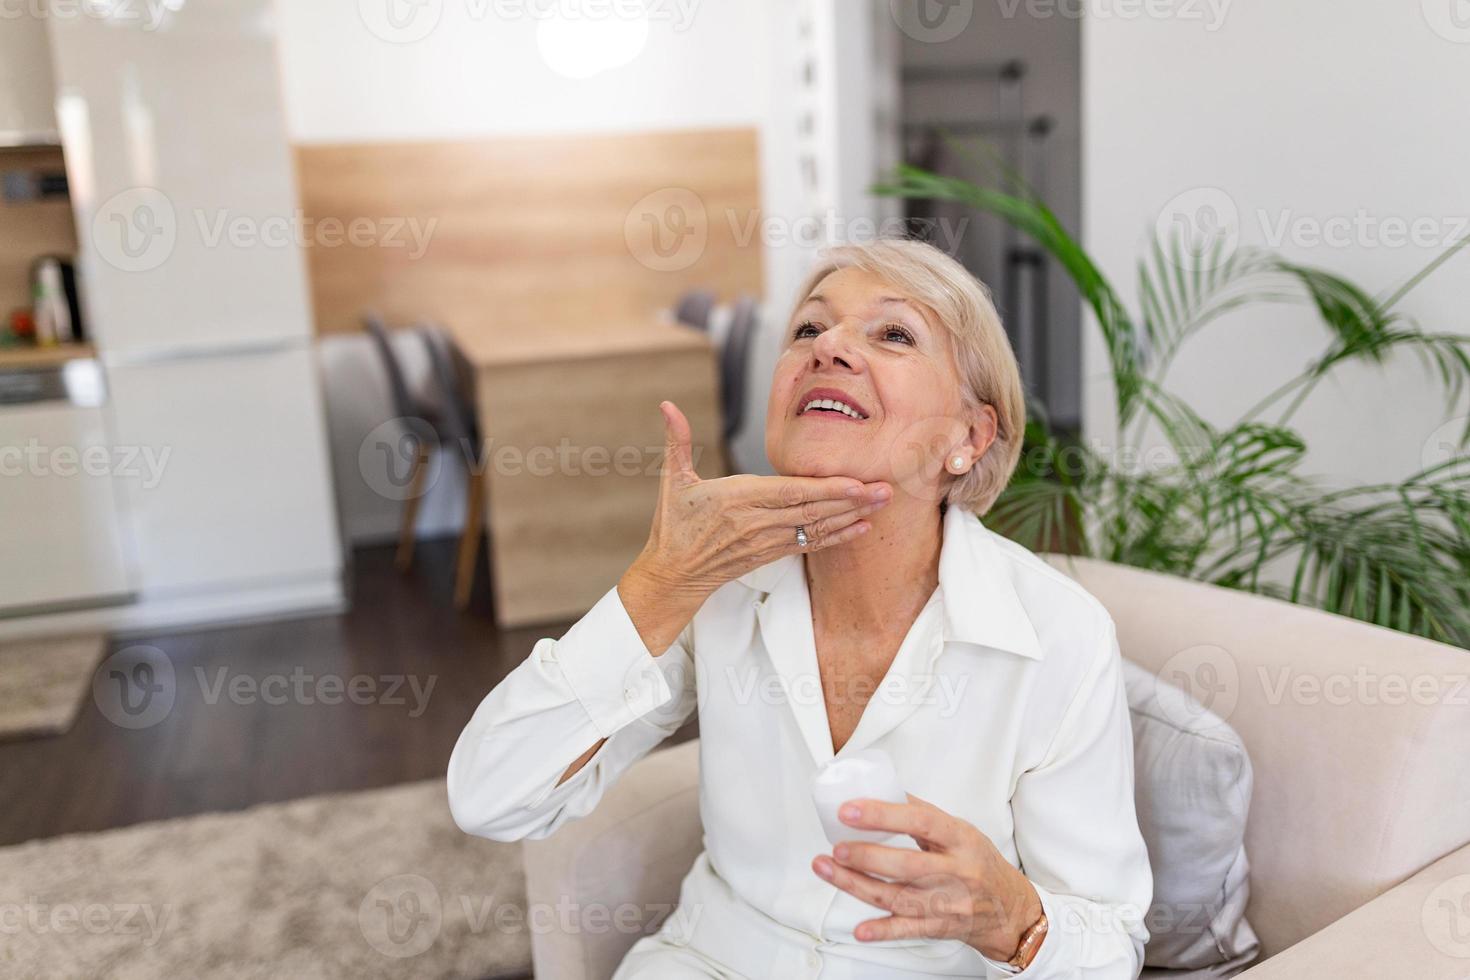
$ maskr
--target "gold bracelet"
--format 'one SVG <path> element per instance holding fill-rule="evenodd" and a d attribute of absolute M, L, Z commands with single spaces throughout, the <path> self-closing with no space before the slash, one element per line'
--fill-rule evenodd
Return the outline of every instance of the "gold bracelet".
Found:
<path fill-rule="evenodd" d="M 1029 926 L 1022 935 L 1016 952 L 1007 964 L 1020 970 L 1026 969 L 1033 960 L 1048 929 L 1048 921 L 1044 909 L 1035 923 Z"/>

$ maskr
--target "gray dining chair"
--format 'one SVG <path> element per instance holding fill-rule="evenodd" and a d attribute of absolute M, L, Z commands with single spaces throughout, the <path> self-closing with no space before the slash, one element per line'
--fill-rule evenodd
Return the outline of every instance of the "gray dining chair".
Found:
<path fill-rule="evenodd" d="M 746 391 L 751 346 L 759 324 L 759 305 L 752 296 L 744 295 L 739 297 L 734 305 L 729 326 L 724 335 L 719 354 L 723 421 L 723 437 L 727 446 L 744 426 L 746 408 Z"/>
<path fill-rule="evenodd" d="M 466 484 L 466 511 L 457 555 L 454 600 L 456 607 L 462 610 L 468 606 L 474 582 L 482 533 L 485 529 L 486 495 L 487 490 L 484 446 L 476 403 L 474 383 L 475 373 L 467 358 L 445 329 L 436 325 L 427 325 L 420 328 L 443 410 L 441 426 L 444 443 L 464 465 Z"/>
<path fill-rule="evenodd" d="M 403 503 L 395 564 L 400 571 L 407 571 L 411 565 L 415 546 L 415 526 L 428 472 L 428 466 L 435 448 L 442 442 L 441 414 L 433 403 L 412 389 L 407 380 L 407 374 L 382 317 L 376 313 L 369 312 L 362 317 L 362 322 L 378 354 L 389 384 L 393 412 L 405 427 L 405 435 L 412 442 L 413 456 L 408 477 L 408 491 Z"/>
<path fill-rule="evenodd" d="M 677 322 L 708 332 L 711 314 L 715 305 L 715 294 L 708 290 L 690 290 L 680 297 L 674 309 L 674 316 Z"/>

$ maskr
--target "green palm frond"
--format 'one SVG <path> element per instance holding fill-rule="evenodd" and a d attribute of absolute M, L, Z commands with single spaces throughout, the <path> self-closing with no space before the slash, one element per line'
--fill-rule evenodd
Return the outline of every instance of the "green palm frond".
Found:
<path fill-rule="evenodd" d="M 1156 236 L 1137 268 L 1138 314 L 1130 313 L 1098 266 L 1039 198 L 1011 178 L 1002 191 L 904 166 L 876 194 L 953 201 L 999 217 L 1037 242 L 1073 280 L 1105 340 L 1122 431 L 1136 438 L 1107 453 L 1053 433 L 1042 406 L 1033 405 L 1020 469 L 987 518 L 1028 547 L 1093 556 L 1273 596 L 1443 641 L 1470 647 L 1470 456 L 1462 455 L 1396 482 L 1331 490 L 1302 473 L 1308 443 L 1287 423 L 1317 385 L 1338 366 L 1353 362 L 1382 364 L 1399 351 L 1414 354 L 1443 389 L 1447 412 L 1467 416 L 1457 447 L 1470 446 L 1470 409 L 1456 409 L 1470 389 L 1470 337 L 1426 330 L 1398 311 L 1400 300 L 1468 243 L 1458 243 L 1381 300 L 1337 274 L 1286 260 L 1262 249 L 1228 248 L 1222 236 L 1193 251 L 1182 235 Z M 1263 304 L 1291 304 L 1307 309 L 1328 334 L 1324 349 L 1299 376 L 1272 392 L 1229 427 L 1213 426 L 1167 386 L 1168 369 L 1187 340 L 1229 314 Z M 1150 425 L 1164 438 L 1155 459 L 1144 454 L 1142 436 Z"/>
<path fill-rule="evenodd" d="M 1463 524 L 1466 499 L 1464 493 L 1446 495 L 1441 488 L 1422 493 L 1402 488 L 1404 492 L 1358 506 L 1345 506 L 1338 500 L 1308 502 L 1295 514 L 1297 568 L 1286 597 L 1327 610 L 1458 645 L 1470 646 L 1470 549 Z"/>

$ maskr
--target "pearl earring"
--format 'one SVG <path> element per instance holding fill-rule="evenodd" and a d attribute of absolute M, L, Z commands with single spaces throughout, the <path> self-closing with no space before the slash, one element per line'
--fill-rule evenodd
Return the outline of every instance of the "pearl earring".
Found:
<path fill-rule="evenodd" d="M 957 474 L 963 474 L 967 469 L 965 460 L 963 456 L 957 455 L 950 460 L 952 470 Z"/>

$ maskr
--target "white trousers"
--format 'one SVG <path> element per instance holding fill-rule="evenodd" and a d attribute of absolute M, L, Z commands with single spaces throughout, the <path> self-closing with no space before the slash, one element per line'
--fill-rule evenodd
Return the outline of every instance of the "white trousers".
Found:
<path fill-rule="evenodd" d="M 660 933 L 641 938 L 629 951 L 614 974 L 612 980 L 685 980 L 689 978 L 713 978 L 717 980 L 749 980 L 691 947 L 672 944 Z"/>

